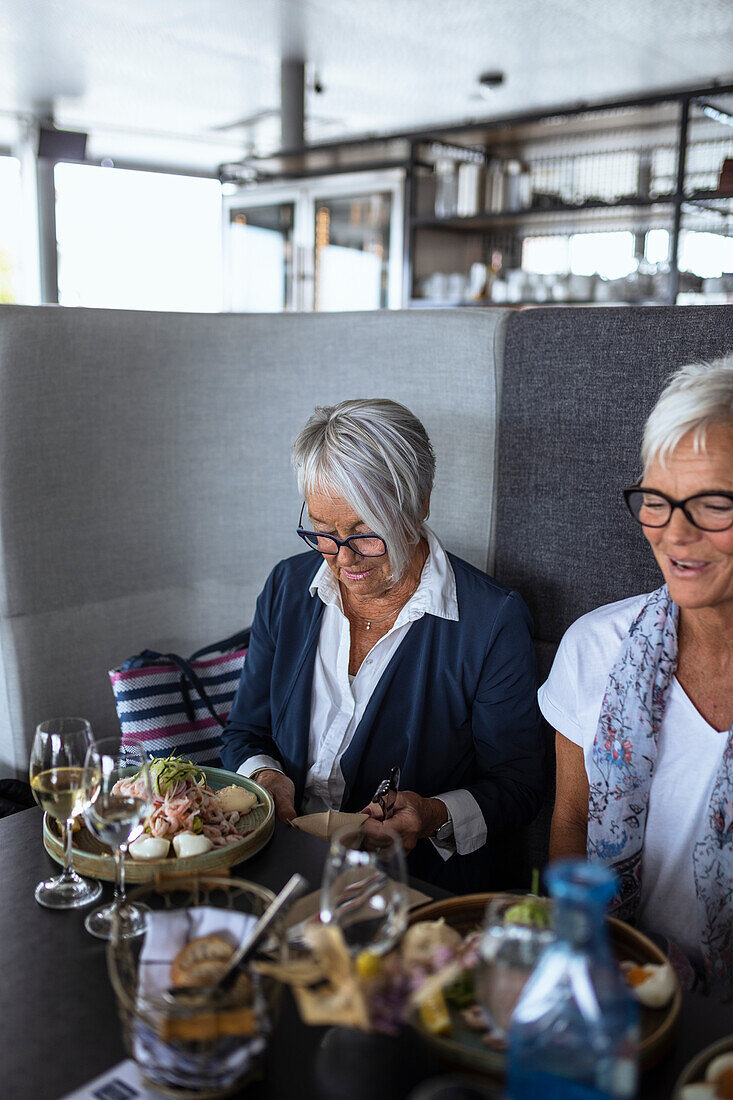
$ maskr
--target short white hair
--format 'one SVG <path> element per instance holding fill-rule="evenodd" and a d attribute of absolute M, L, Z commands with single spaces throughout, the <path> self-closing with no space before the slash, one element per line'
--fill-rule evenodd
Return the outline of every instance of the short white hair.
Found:
<path fill-rule="evenodd" d="M 298 478 L 299 489 L 304 498 L 314 491 L 334 494 L 344 499 L 373 532 L 383 537 L 387 546 L 393 581 L 401 578 L 424 531 L 425 508 L 434 482 L 435 457 L 428 435 L 421 421 L 403 405 L 388 399 L 352 399 L 333 406 L 318 407 L 293 442 L 292 459 Z"/>
<path fill-rule="evenodd" d="M 726 422 L 733 430 L 733 353 L 717 360 L 682 366 L 670 377 L 646 422 L 643 435 L 641 453 L 643 471 L 647 470 L 652 461 L 657 460 L 663 465 L 685 435 L 692 431 L 695 451 L 704 450 L 708 428 Z"/>

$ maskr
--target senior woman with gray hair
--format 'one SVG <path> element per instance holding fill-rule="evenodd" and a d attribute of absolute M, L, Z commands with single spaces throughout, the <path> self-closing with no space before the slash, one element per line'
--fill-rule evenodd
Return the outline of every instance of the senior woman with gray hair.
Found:
<path fill-rule="evenodd" d="M 672 376 L 647 421 L 642 442 L 642 478 L 624 493 L 631 516 L 641 525 L 666 582 L 657 591 L 601 607 L 578 620 L 564 635 L 549 677 L 539 692 L 541 710 L 556 730 L 557 792 L 551 839 L 551 855 L 585 854 L 614 866 L 621 880 L 616 914 L 666 938 L 671 959 L 687 984 L 720 985 L 733 994 L 733 358 L 685 367 Z"/>
<path fill-rule="evenodd" d="M 401 769 L 401 787 L 388 825 L 401 836 L 412 873 L 455 890 L 487 889 L 510 845 L 498 839 L 532 820 L 539 806 L 543 782 L 543 761 L 535 696 L 535 667 L 529 614 L 522 600 L 476 568 L 446 552 L 426 523 L 436 461 L 423 424 L 406 408 L 389 400 L 353 400 L 316 410 L 293 444 L 293 461 L 304 501 L 297 533 L 310 549 L 275 566 L 258 600 L 247 659 L 224 737 L 224 766 L 255 778 L 273 794 L 279 819 L 330 808 L 368 812 L 364 833 L 374 845 L 383 839 L 382 809 L 369 799 L 393 766 Z"/>

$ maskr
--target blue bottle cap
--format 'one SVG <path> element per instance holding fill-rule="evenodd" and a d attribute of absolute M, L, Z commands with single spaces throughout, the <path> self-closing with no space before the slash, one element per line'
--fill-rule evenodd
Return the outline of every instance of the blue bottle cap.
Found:
<path fill-rule="evenodd" d="M 559 902 L 589 903 L 605 907 L 616 894 L 618 887 L 618 879 L 614 871 L 604 864 L 576 859 L 567 859 L 554 862 L 545 871 L 545 881 L 552 896 Z"/>

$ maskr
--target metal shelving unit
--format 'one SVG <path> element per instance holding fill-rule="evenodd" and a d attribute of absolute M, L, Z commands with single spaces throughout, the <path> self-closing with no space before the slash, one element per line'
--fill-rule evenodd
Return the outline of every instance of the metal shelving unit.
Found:
<path fill-rule="evenodd" d="M 723 190 L 721 167 L 733 154 L 733 85 L 586 106 L 540 115 L 535 114 L 414 135 L 411 147 L 413 166 L 408 175 L 404 278 L 406 304 L 413 306 L 555 303 L 569 305 L 593 302 L 673 303 L 699 286 L 700 300 L 704 300 L 703 280 L 681 271 L 681 246 L 687 231 L 733 236 L 733 183 L 727 175 Z M 572 275 L 565 285 L 542 285 L 538 273 L 526 273 L 540 288 L 535 294 L 519 281 L 523 242 L 528 238 L 611 232 L 622 229 L 634 234 L 634 256 L 640 261 L 639 272 L 627 277 L 627 285 L 597 276 L 595 293 L 572 293 Z M 531 187 L 531 197 L 516 208 L 482 209 L 480 189 L 475 212 L 461 214 L 448 210 L 438 217 L 431 207 L 432 188 L 441 182 L 436 167 L 444 149 L 446 158 L 460 161 L 462 152 L 479 159 L 487 174 L 496 165 L 519 164 Z M 447 281 L 465 279 L 472 262 L 486 265 L 488 293 L 478 300 L 442 294 L 425 295 L 431 276 L 448 270 Z M 667 260 L 649 263 L 644 254 L 646 234 L 654 228 L 668 232 Z M 511 295 L 491 297 L 492 288 L 506 270 L 516 278 Z"/>
<path fill-rule="evenodd" d="M 241 184 L 243 198 L 265 186 L 364 172 L 398 171 L 405 181 L 401 240 L 402 304 L 416 307 L 500 304 L 488 294 L 477 301 L 445 284 L 426 294 L 425 283 L 436 272 L 465 284 L 473 264 L 483 264 L 491 272 L 486 285 L 491 291 L 507 272 L 521 272 L 523 246 L 528 239 L 555 238 L 562 241 L 623 230 L 633 235 L 633 258 L 640 263 L 627 280 L 602 277 L 573 276 L 569 259 L 566 284 L 536 272 L 499 302 L 519 306 L 547 302 L 568 305 L 602 302 L 668 303 L 711 298 L 702 278 L 684 271 L 686 236 L 704 233 L 733 238 L 733 177 L 721 175 L 721 166 L 728 157 L 733 166 L 733 84 L 681 89 L 609 102 L 575 104 L 547 111 L 430 127 L 383 136 L 340 139 L 221 166 L 220 179 Z M 435 161 L 445 152 L 458 160 L 488 168 L 513 160 L 525 166 L 532 194 L 498 209 L 477 208 L 472 214 L 434 214 Z M 649 260 L 648 233 L 658 229 L 656 255 L 666 245 L 665 259 Z M 723 287 L 715 300 L 733 300 L 733 275 L 716 280 Z"/>

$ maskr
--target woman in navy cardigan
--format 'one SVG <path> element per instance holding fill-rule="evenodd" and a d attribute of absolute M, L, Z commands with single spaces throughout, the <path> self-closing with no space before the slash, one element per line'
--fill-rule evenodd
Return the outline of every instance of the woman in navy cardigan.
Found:
<path fill-rule="evenodd" d="M 520 596 L 445 550 L 425 523 L 434 476 L 435 459 L 423 424 L 404 407 L 388 400 L 355 400 L 316 410 L 293 444 L 293 459 L 309 519 L 296 530 L 310 551 L 277 564 L 258 599 L 248 654 L 224 738 L 224 766 L 256 779 L 272 793 L 280 820 L 329 808 L 368 812 L 365 833 L 376 846 L 384 829 L 381 808 L 369 799 L 394 765 L 401 769 L 401 789 L 387 826 L 401 835 L 411 873 L 455 891 L 481 890 L 512 883 L 507 861 L 513 834 L 533 818 L 540 804 L 545 770 L 535 697 L 535 665 L 530 616 Z"/>

